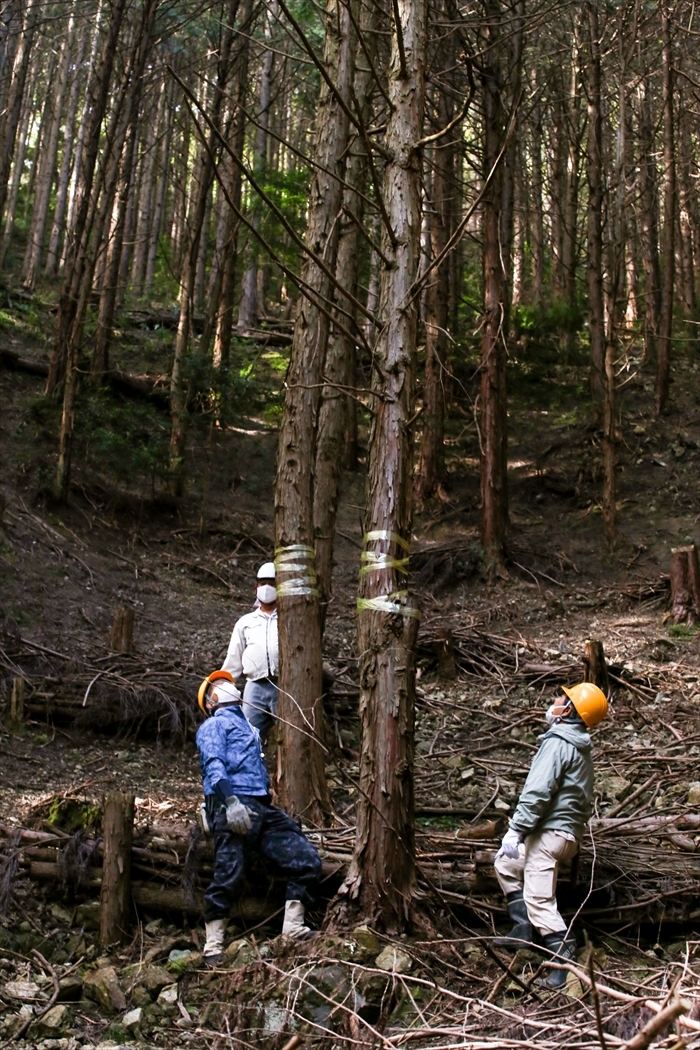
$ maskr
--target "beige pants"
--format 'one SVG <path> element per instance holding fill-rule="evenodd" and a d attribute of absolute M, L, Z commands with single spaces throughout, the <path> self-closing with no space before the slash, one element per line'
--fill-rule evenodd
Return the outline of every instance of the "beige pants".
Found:
<path fill-rule="evenodd" d="M 565 930 L 567 925 L 558 911 L 555 894 L 556 890 L 558 869 L 560 862 L 572 859 L 578 851 L 578 843 L 568 839 L 556 831 L 543 830 L 529 835 L 520 846 L 518 858 L 499 857 L 495 863 L 496 876 L 505 895 L 522 890 L 530 921 L 543 934 L 556 933 Z"/>

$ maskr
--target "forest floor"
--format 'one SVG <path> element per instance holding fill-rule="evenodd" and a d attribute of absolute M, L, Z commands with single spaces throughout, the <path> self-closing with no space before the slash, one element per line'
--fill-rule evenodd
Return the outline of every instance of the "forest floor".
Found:
<path fill-rule="evenodd" d="M 689 1025 L 654 1045 L 700 1046 L 700 857 L 693 819 L 700 808 L 700 631 L 665 623 L 670 548 L 700 541 L 700 365 L 690 351 L 675 361 L 671 411 L 655 420 L 651 376 L 637 368 L 631 349 L 621 392 L 618 492 L 620 537 L 612 555 L 602 545 L 599 433 L 593 424 L 582 362 L 536 366 L 524 346 L 510 365 L 510 564 L 500 577 L 485 579 L 478 544 L 478 435 L 473 418 L 474 379 L 455 380 L 448 428 L 446 497 L 415 514 L 411 585 L 420 597 L 416 802 L 423 919 L 414 935 L 392 942 L 333 913 L 332 931 L 299 949 L 281 941 L 279 916 L 251 930 L 240 924 L 223 970 L 204 974 L 195 966 L 203 930 L 172 915 L 141 914 L 132 944 L 105 956 L 98 945 L 94 903 L 18 874 L 0 919 L 0 1046 L 29 1021 L 33 1026 L 13 1045 L 69 1050 L 82 1046 L 233 1047 L 379 1046 L 444 1047 L 618 1047 L 679 993 L 688 1001 Z M 220 430 L 195 421 L 186 455 L 192 483 L 182 502 L 168 499 L 162 481 L 129 476 L 115 482 L 115 447 L 94 422 L 75 459 L 72 501 L 58 511 L 43 495 L 55 456 L 50 415 L 42 406 L 40 378 L 0 368 L 0 491 L 1 711 L 7 714 L 10 678 L 22 674 L 30 720 L 21 732 L 0 725 L 1 896 L 9 888 L 12 828 L 44 829 L 58 798 L 100 806 L 105 791 L 119 786 L 137 794 L 137 826 L 167 822 L 187 829 L 202 795 L 189 718 L 198 681 L 222 661 L 233 624 L 252 604 L 256 566 L 272 555 L 276 416 L 257 400 Z M 580 678 L 584 642 L 600 638 L 615 676 L 613 715 L 596 733 L 596 823 L 583 849 L 579 876 L 562 880 L 562 907 L 568 920 L 576 914 L 581 977 L 569 981 L 567 996 L 546 997 L 529 987 L 542 957 L 525 950 L 513 958 L 489 948 L 488 937 L 507 922 L 490 866 L 505 818 L 514 806 L 556 685 Z M 336 677 L 328 708 L 329 779 L 337 818 L 334 830 L 313 835 L 326 851 L 342 857 L 351 849 L 359 738 L 354 609 L 364 495 L 363 472 L 343 476 L 324 660 Z M 51 324 L 40 308 L 34 328 L 2 320 L 6 347 L 38 361 L 47 357 L 38 332 Z M 148 372 L 152 335 L 125 330 L 116 352 L 118 368 Z M 135 648 L 131 656 L 113 654 L 107 644 L 116 606 L 135 609 Z M 439 628 L 453 630 L 459 676 L 439 681 L 433 647 Z M 276 355 L 256 350 L 256 369 L 268 386 L 282 379 Z M 118 401 L 112 410 L 139 431 L 132 404 Z M 600 1006 L 581 989 L 595 971 Z M 57 1007 L 39 1017 L 53 997 L 54 979 L 62 981 Z"/>

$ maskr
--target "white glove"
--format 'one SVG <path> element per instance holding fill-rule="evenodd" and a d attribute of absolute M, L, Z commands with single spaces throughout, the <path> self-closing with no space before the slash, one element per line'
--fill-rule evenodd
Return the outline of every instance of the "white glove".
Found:
<path fill-rule="evenodd" d="M 234 794 L 226 799 L 226 818 L 229 829 L 235 834 L 244 835 L 251 827 L 250 811 Z"/>
<path fill-rule="evenodd" d="M 514 859 L 518 857 L 519 853 L 519 846 L 522 841 L 522 837 L 521 833 L 510 827 L 504 836 L 499 850 L 496 855 L 496 859 L 503 857 Z"/>

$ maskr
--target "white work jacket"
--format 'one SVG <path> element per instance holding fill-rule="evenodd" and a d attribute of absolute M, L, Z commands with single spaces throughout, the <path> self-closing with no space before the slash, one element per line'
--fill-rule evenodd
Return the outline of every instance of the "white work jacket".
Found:
<path fill-rule="evenodd" d="M 278 675 L 279 663 L 277 610 L 268 615 L 258 608 L 242 617 L 235 624 L 224 663 L 222 669 L 230 672 L 235 680 L 243 673 L 248 680 L 257 680 Z"/>

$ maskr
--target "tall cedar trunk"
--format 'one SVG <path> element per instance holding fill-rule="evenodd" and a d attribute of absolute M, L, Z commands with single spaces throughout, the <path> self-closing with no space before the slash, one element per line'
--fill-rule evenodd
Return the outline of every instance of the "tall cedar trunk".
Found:
<path fill-rule="evenodd" d="M 21 37 L 17 48 L 7 104 L 0 132 L 0 221 L 4 212 L 7 198 L 9 178 L 27 76 L 37 24 L 37 13 L 40 6 L 38 0 L 28 0 L 25 10 Z"/>
<path fill-rule="evenodd" d="M 671 342 L 673 318 L 674 288 L 676 188 L 674 135 L 673 78 L 670 19 L 670 9 L 665 6 L 661 8 L 662 42 L 663 116 L 664 202 L 663 257 L 664 261 L 662 284 L 655 400 L 655 409 L 657 416 L 662 414 L 666 407 L 669 395 Z"/>
<path fill-rule="evenodd" d="M 339 309 L 338 315 L 339 325 L 331 326 L 324 371 L 327 381 L 322 390 L 319 414 L 314 480 L 314 537 L 322 632 L 332 588 L 332 570 L 334 535 L 341 467 L 344 449 L 348 398 L 344 389 L 354 385 L 355 347 L 352 331 L 355 314 L 351 299 L 336 288 L 335 299 Z M 343 218 L 339 225 L 339 238 L 336 267 L 336 281 L 352 295 L 356 295 L 359 259 L 359 224 L 362 220 L 363 201 L 359 191 L 367 162 L 366 152 L 360 136 L 356 135 L 348 149 L 343 200 Z M 371 85 L 371 71 L 361 45 L 358 41 L 353 91 L 356 110 L 366 124 Z M 376 8 L 372 5 L 364 7 L 360 31 L 372 57 L 375 49 L 377 18 Z"/>
<path fill-rule="evenodd" d="M 208 114 L 212 127 L 208 135 L 208 147 L 203 147 L 200 155 L 195 202 L 188 220 L 187 241 L 181 264 L 179 296 L 179 317 L 170 382 L 171 430 L 169 452 L 169 464 L 175 495 L 182 496 L 184 489 L 184 455 L 187 426 L 187 394 L 185 378 L 185 360 L 189 342 L 194 310 L 195 285 L 200 242 L 214 173 L 213 154 L 220 147 L 215 129 L 219 129 L 226 85 L 230 71 L 232 45 L 234 37 L 234 25 L 240 0 L 229 0 L 219 54 L 217 78 L 213 101 Z"/>
<path fill-rule="evenodd" d="M 206 273 L 206 265 L 209 243 L 209 234 L 213 204 L 213 178 L 207 192 L 201 232 L 199 238 L 199 249 L 197 255 L 193 293 L 193 298 L 195 309 L 201 308 L 203 301 Z"/>
<path fill-rule="evenodd" d="M 170 77 L 165 86 L 166 95 L 165 110 L 165 128 L 160 155 L 160 162 L 158 174 L 158 185 L 155 200 L 155 206 L 150 228 L 146 270 L 145 275 L 143 293 L 145 297 L 149 297 L 155 273 L 158 246 L 165 210 L 166 195 L 169 181 L 166 173 L 169 172 L 174 123 L 173 106 L 174 80 Z"/>
<path fill-rule="evenodd" d="M 175 269 L 180 266 L 185 235 L 187 212 L 187 194 L 189 174 L 189 170 L 187 161 L 190 149 L 191 125 L 189 109 L 180 118 L 179 138 L 175 148 L 175 187 L 173 195 L 172 210 L 170 218 L 171 266 Z"/>
<path fill-rule="evenodd" d="M 275 508 L 280 650 L 280 719 L 277 774 L 279 795 L 286 809 L 319 823 L 331 809 L 325 775 L 323 740 L 321 621 L 314 563 L 314 468 L 321 381 L 325 364 L 329 327 L 326 309 L 332 294 L 331 280 L 314 259 L 306 257 L 302 269 L 302 280 L 312 298 L 304 298 L 299 304 L 294 329 L 279 445 Z M 344 106 L 323 80 L 317 110 L 314 156 L 320 166 L 314 170 L 310 193 L 306 244 L 334 272 L 337 257 L 338 217 L 341 209 L 349 130 L 347 108 L 350 101 L 354 67 L 354 37 L 348 4 L 327 0 L 324 66 Z"/>
<path fill-rule="evenodd" d="M 556 299 L 564 299 L 566 292 L 566 278 L 563 261 L 565 252 L 564 241 L 566 234 L 564 214 L 566 197 L 566 168 L 568 135 L 567 134 L 564 101 L 565 91 L 561 69 L 554 69 L 551 79 L 556 85 L 552 102 L 552 127 L 550 133 L 554 138 L 550 159 L 550 206 L 552 270 L 551 276 L 553 293 Z"/>
<path fill-rule="evenodd" d="M 119 103 L 115 108 L 103 151 L 104 159 L 100 174 L 102 186 L 97 186 L 97 200 L 90 211 L 81 200 L 76 212 L 76 223 L 85 215 L 80 238 L 74 237 L 73 257 L 69 255 L 64 282 L 59 307 L 54 355 L 62 340 L 66 350 L 62 415 L 59 437 L 59 451 L 54 487 L 55 498 L 64 503 L 67 497 L 69 485 L 75 405 L 77 386 L 78 356 L 97 257 L 102 248 L 103 232 L 110 216 L 118 182 L 122 151 L 127 134 L 137 118 L 142 79 L 152 41 L 152 32 L 159 0 L 148 0 L 143 5 L 126 73 L 125 88 L 119 96 Z M 93 155 L 93 134 L 90 126 L 83 158 L 86 164 Z M 98 76 L 97 107 L 106 105 L 103 88 Z M 81 178 L 81 191 L 85 193 L 86 180 Z M 52 357 L 49 380 L 54 362 Z M 67 284 L 69 295 L 64 294 Z M 99 128 L 95 137 L 99 141 Z"/>
<path fill-rule="evenodd" d="M 450 258 L 448 254 L 431 274 L 427 290 L 425 322 L 425 348 L 426 352 L 423 397 L 423 431 L 415 498 L 422 503 L 435 493 L 444 480 L 444 437 L 445 387 L 449 294 Z M 451 196 L 455 193 L 453 174 L 454 138 L 450 136 L 436 143 L 432 175 L 432 212 L 430 228 L 430 262 L 441 256 L 449 239 L 452 210 Z M 446 127 L 454 115 L 453 93 L 441 90 L 438 110 L 440 126 Z M 449 69 L 451 64 L 448 57 L 445 67 Z"/>
<path fill-rule="evenodd" d="M 22 35 L 24 7 L 21 0 L 10 0 L 3 8 L 0 14 L 0 113 L 5 113 L 12 77 L 15 59 Z"/>
<path fill-rule="evenodd" d="M 61 165 L 58 178 L 52 225 L 49 240 L 45 269 L 47 276 L 54 277 L 57 272 L 61 239 L 64 228 L 73 151 L 74 134 L 81 81 L 82 65 L 86 39 L 86 28 L 83 24 L 78 31 L 75 54 L 71 56 L 71 68 L 69 72 L 69 91 L 64 130 Z"/>
<path fill-rule="evenodd" d="M 388 90 L 393 106 L 388 121 L 384 143 L 388 153 L 382 193 L 391 229 L 383 229 L 382 250 L 390 265 L 383 264 L 378 312 L 380 328 L 375 349 L 373 379 L 373 423 L 370 437 L 368 505 L 358 600 L 358 638 L 360 657 L 360 712 L 362 737 L 355 851 L 343 889 L 360 915 L 390 931 L 405 930 L 410 924 L 415 873 L 414 788 L 415 644 L 419 611 L 411 605 L 406 586 L 406 556 L 411 533 L 412 485 L 412 422 L 415 404 L 417 309 L 412 289 L 419 267 L 421 157 L 416 146 L 421 136 L 425 95 L 426 0 L 396 0 Z"/>
<path fill-rule="evenodd" d="M 81 198 L 80 179 L 84 167 L 83 156 L 88 130 L 95 118 L 92 100 L 91 85 L 95 84 L 95 71 L 102 34 L 103 0 L 99 0 L 98 7 L 94 20 L 89 62 L 87 64 L 87 83 L 76 140 L 75 156 L 68 194 L 66 225 L 62 255 L 60 261 L 60 269 L 64 269 L 72 246 L 71 233 L 75 224 L 75 216 L 78 202 Z M 100 61 L 104 50 L 104 46 L 100 55 Z M 117 40 L 118 36 L 113 39 L 113 43 Z"/>
<path fill-rule="evenodd" d="M 153 216 L 156 191 L 156 181 L 157 137 L 162 123 L 164 102 L 167 96 L 168 80 L 164 80 L 161 87 L 155 120 L 148 122 L 148 128 L 142 161 L 142 175 L 138 202 L 131 273 L 132 293 L 138 297 L 142 296 L 144 286 L 150 237 L 150 226 Z"/>
<path fill-rule="evenodd" d="M 622 319 L 626 233 L 625 209 L 626 203 L 627 118 L 626 65 L 624 50 L 624 23 L 620 13 L 618 37 L 620 67 L 619 76 L 619 116 L 617 134 L 615 166 L 615 198 L 610 200 L 608 208 L 610 229 L 608 259 L 609 291 L 608 330 L 606 339 L 603 417 L 603 485 L 602 504 L 605 541 L 610 550 L 614 547 L 617 530 L 616 487 L 615 382 L 615 355 Z"/>
<path fill-rule="evenodd" d="M 123 189 L 127 196 L 119 254 L 119 266 L 117 280 L 115 286 L 115 294 L 114 313 L 118 312 L 122 307 L 127 286 L 136 233 L 136 214 L 138 161 L 140 142 L 141 121 L 135 128 L 135 133 L 133 137 L 131 161 L 129 165 L 130 177 L 128 184 Z"/>
<path fill-rule="evenodd" d="M 4 227 L 2 233 L 2 244 L 0 248 L 0 264 L 3 265 L 12 239 L 20 186 L 24 169 L 24 164 L 33 116 L 33 105 L 34 85 L 36 78 L 38 62 L 35 60 L 28 76 L 28 86 L 26 90 L 13 160 L 12 171 L 7 199 Z"/>
<path fill-rule="evenodd" d="M 589 30 L 588 97 L 588 223 L 587 230 L 588 252 L 588 289 L 590 356 L 590 382 L 592 395 L 599 412 L 602 412 L 605 383 L 605 327 L 603 293 L 603 181 L 600 37 L 597 2 L 589 2 L 587 6 Z"/>
<path fill-rule="evenodd" d="M 532 173 L 531 190 L 532 224 L 532 294 L 536 306 L 542 306 L 544 299 L 544 216 L 543 193 L 542 148 L 542 116 L 539 95 L 536 93 L 536 100 L 533 105 L 533 112 L 531 156 Z M 533 73 L 533 87 L 537 88 L 537 78 Z"/>
<path fill-rule="evenodd" d="M 511 308 L 519 306 L 523 299 L 525 279 L 525 246 L 527 235 L 527 196 L 528 190 L 527 173 L 523 163 L 523 159 L 520 154 L 515 169 L 513 240 L 511 294 Z"/>
<path fill-rule="evenodd" d="M 73 31 L 73 21 L 72 16 L 67 32 L 62 41 L 56 78 L 53 84 L 52 99 L 52 110 L 48 132 L 43 144 L 37 181 L 37 187 L 23 268 L 23 282 L 26 289 L 32 290 L 38 275 L 50 200 L 56 165 L 56 159 L 64 96 L 71 56 Z"/>
<path fill-rule="evenodd" d="M 224 259 L 224 245 L 226 238 L 229 207 L 220 184 L 230 185 L 233 159 L 225 152 L 220 160 L 216 170 L 215 199 L 212 206 L 212 216 L 215 233 L 213 249 L 207 284 L 203 329 L 199 339 L 198 351 L 201 361 L 207 360 L 212 343 L 217 311 L 221 296 Z M 229 105 L 224 123 L 225 127 L 224 134 L 229 139 L 232 109 Z"/>
<path fill-rule="evenodd" d="M 100 145 L 102 124 L 109 95 L 114 58 L 122 22 L 127 5 L 127 0 L 115 0 L 107 33 L 104 39 L 99 67 L 92 77 L 88 89 L 85 109 L 88 114 L 80 160 L 80 169 L 77 176 L 73 223 L 66 237 L 66 251 L 65 274 L 59 299 L 55 338 L 46 390 L 50 394 L 63 380 L 67 372 L 74 373 L 77 360 L 77 348 L 70 339 L 78 305 L 78 296 L 83 280 L 87 257 L 89 232 L 88 223 L 93 183 Z M 59 466 L 57 487 L 62 499 L 67 481 L 67 472 Z M 72 431 L 72 411 L 69 420 L 64 419 L 62 430 L 69 422 Z M 70 385 L 74 386 L 75 376 L 71 374 Z"/>
<path fill-rule="evenodd" d="M 260 183 L 264 178 L 267 162 L 268 131 L 272 90 L 272 82 L 275 58 L 274 50 L 270 46 L 264 53 L 261 75 L 257 119 L 258 124 L 255 140 L 254 169 L 256 178 Z M 258 301 L 258 271 L 259 245 L 254 234 L 250 232 L 249 236 L 246 268 L 243 275 L 242 290 L 238 319 L 238 327 L 243 330 L 254 328 L 257 324 L 260 305 Z M 279 9 L 276 0 L 271 0 L 267 9 L 265 25 L 265 38 L 267 43 L 271 44 Z M 256 197 L 253 203 L 251 221 L 255 230 L 259 230 L 262 219 L 262 202 Z"/>
<path fill-rule="evenodd" d="M 227 194 L 221 193 L 222 221 L 223 225 L 217 286 L 212 292 L 208 314 L 214 342 L 213 349 L 213 362 L 216 367 L 229 367 L 237 267 L 237 254 L 239 219 L 242 191 L 242 181 L 240 168 L 227 153 L 224 158 L 222 168 Z M 241 35 L 235 62 L 237 72 L 228 131 L 233 154 L 238 157 L 242 156 L 245 142 L 246 121 L 243 109 L 249 75 L 250 39 L 254 15 L 252 0 L 243 0 L 241 11 Z"/>
<path fill-rule="evenodd" d="M 577 235 L 577 217 L 580 159 L 580 146 L 581 130 L 580 107 L 581 102 L 578 63 L 578 41 L 573 37 L 571 60 L 569 98 L 565 125 L 567 129 L 567 152 L 565 182 L 564 218 L 563 222 L 564 230 L 562 262 L 563 278 L 563 293 L 570 312 L 574 311 L 576 296 Z"/>
<path fill-rule="evenodd" d="M 91 373 L 93 380 L 102 381 L 109 368 L 109 356 L 112 340 L 114 319 L 118 297 L 120 266 L 133 169 L 135 163 L 136 121 L 131 121 L 129 128 L 129 133 L 122 156 L 122 167 L 113 223 L 106 254 L 106 263 L 99 302 L 97 326 L 93 351 Z"/>
<path fill-rule="evenodd" d="M 482 542 L 489 565 L 500 564 L 504 561 L 507 520 L 507 435 L 505 323 L 507 312 L 507 286 L 501 240 L 502 171 L 499 166 L 482 202 L 483 285 L 484 309 L 481 345 L 481 497 L 482 505 L 481 528 Z M 484 178 L 497 163 L 504 144 L 503 80 L 500 0 L 489 0 L 487 33 L 491 44 L 482 73 L 483 99 L 483 150 Z"/>
<path fill-rule="evenodd" d="M 652 125 L 651 100 L 652 91 L 649 78 L 645 78 L 639 92 L 639 128 L 638 132 L 640 144 L 639 171 L 639 224 L 641 237 L 645 287 L 645 301 L 644 356 L 646 360 L 655 360 L 661 307 L 661 282 L 658 247 L 659 241 L 658 196 L 656 166 L 654 158 L 654 145 Z"/>
<path fill-rule="evenodd" d="M 680 226 L 680 241 L 682 272 L 682 297 L 685 313 L 694 318 L 696 305 L 696 290 L 694 250 L 694 225 L 695 189 L 692 184 L 691 169 L 693 151 L 688 101 L 684 99 L 680 119 L 680 170 L 679 174 L 680 212 L 679 216 Z"/>

